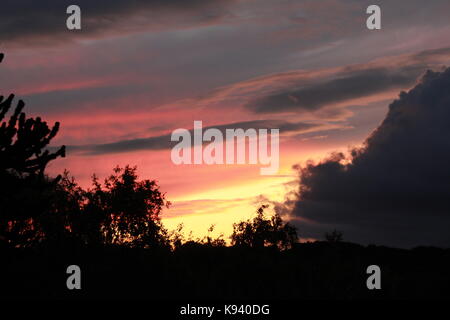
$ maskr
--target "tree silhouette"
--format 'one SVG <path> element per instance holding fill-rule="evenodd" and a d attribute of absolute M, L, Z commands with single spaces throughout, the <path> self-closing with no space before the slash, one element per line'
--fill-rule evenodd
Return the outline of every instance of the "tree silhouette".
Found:
<path fill-rule="evenodd" d="M 14 94 L 10 94 L 8 98 L 0 97 L 0 170 L 13 170 L 20 174 L 26 173 L 31 174 L 39 173 L 43 174 L 48 163 L 56 158 L 65 156 L 65 146 L 60 147 L 56 152 L 52 153 L 44 149 L 57 134 L 60 126 L 59 121 L 50 129 L 45 121 L 42 121 L 40 117 L 35 118 L 27 118 L 23 110 L 25 103 L 20 99 L 8 121 L 3 120 L 12 106 L 14 98 Z M 3 59 L 4 55 L 0 54 L 0 63 Z"/>
<path fill-rule="evenodd" d="M 53 153 L 45 149 L 58 132 L 60 123 L 56 123 L 51 129 L 40 117 L 28 119 L 23 111 L 25 104 L 22 100 L 19 100 L 8 120 L 4 119 L 12 107 L 15 96 L 11 93 L 6 99 L 0 95 L 0 224 L 1 237 L 12 243 L 29 243 L 35 240 L 39 241 L 43 234 L 41 226 L 46 223 L 43 217 L 51 214 L 52 206 L 53 191 L 60 178 L 52 179 L 44 175 L 45 169 L 49 162 L 59 157 L 65 157 L 65 147 L 63 146 Z M 3 62 L 4 55 L 0 53 L 0 62 Z"/>
<path fill-rule="evenodd" d="M 342 232 L 339 231 L 335 229 L 331 232 L 326 232 L 324 236 L 326 241 L 334 243 L 341 242 L 343 241 L 343 236 Z"/>
<path fill-rule="evenodd" d="M 165 199 L 165 194 L 161 192 L 155 180 L 148 180 L 138 181 L 135 167 L 126 166 L 125 168 L 116 167 L 113 174 L 101 184 L 96 176 L 93 177 L 93 188 L 86 191 L 81 192 L 84 204 L 80 215 L 73 225 L 74 232 L 81 234 L 92 242 L 104 242 L 110 244 L 116 244 L 127 245 L 135 247 L 162 246 L 168 245 L 167 240 L 167 232 L 163 227 L 159 217 L 163 207 L 168 207 L 171 203 Z M 72 186 L 69 193 L 78 197 L 79 191 Z M 66 185 L 68 180 L 62 179 Z"/>
<path fill-rule="evenodd" d="M 262 205 L 257 211 L 257 216 L 252 220 L 248 220 L 233 224 L 233 233 L 231 237 L 232 245 L 239 246 L 245 246 L 255 248 L 269 246 L 285 249 L 290 248 L 298 239 L 296 228 L 292 226 L 288 223 L 284 223 L 281 217 L 278 213 L 269 218 L 265 218 L 264 210 L 268 208 L 268 205 Z"/>
<path fill-rule="evenodd" d="M 49 162 L 65 155 L 65 146 L 61 147 L 54 152 L 45 149 L 57 134 L 60 126 L 58 121 L 51 129 L 40 117 L 28 119 L 23 111 L 25 103 L 20 99 L 8 120 L 4 120 L 13 105 L 14 95 L 12 94 L 6 99 L 0 98 L 0 205 L 2 209 L 0 213 L 0 237 L 17 246 L 31 245 L 45 241 L 64 245 L 70 238 L 87 245 L 118 245 L 143 248 L 156 246 L 177 248 L 184 244 L 180 232 L 170 233 L 163 227 L 160 218 L 162 209 L 170 205 L 155 180 L 138 180 L 136 167 L 116 167 L 113 173 L 101 183 L 94 174 L 91 189 L 83 190 L 67 172 L 53 180 L 44 173 Z M 256 217 L 252 220 L 244 221 L 233 225 L 232 244 L 236 246 L 261 247 L 269 246 L 285 249 L 291 247 L 297 240 L 297 233 L 295 227 L 283 222 L 278 213 L 266 219 L 263 211 L 268 207 L 264 205 L 258 209 Z M 214 240 L 210 235 L 215 227 L 211 226 L 205 238 L 196 240 L 196 244 L 212 247 L 222 247 L 226 244 L 221 235 Z M 0 53 L 0 63 L 5 56 Z"/>

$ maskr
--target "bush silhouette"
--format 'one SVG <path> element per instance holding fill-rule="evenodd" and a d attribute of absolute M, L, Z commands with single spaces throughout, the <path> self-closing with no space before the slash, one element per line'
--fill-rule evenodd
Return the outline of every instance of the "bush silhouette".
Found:
<path fill-rule="evenodd" d="M 262 205 L 257 211 L 257 216 L 252 220 L 248 220 L 233 224 L 233 233 L 231 237 L 232 245 L 237 246 L 245 246 L 255 248 L 259 248 L 268 246 L 272 247 L 276 247 L 280 249 L 286 249 L 292 247 L 293 244 L 297 242 L 298 237 L 296 228 L 292 226 L 288 223 L 284 223 L 281 217 L 278 213 L 269 218 L 265 218 L 264 210 L 269 207 L 266 205 Z"/>
<path fill-rule="evenodd" d="M 343 240 L 343 236 L 342 232 L 339 231 L 335 229 L 331 232 L 326 232 L 324 236 L 326 241 L 329 242 L 333 243 L 342 242 Z"/>

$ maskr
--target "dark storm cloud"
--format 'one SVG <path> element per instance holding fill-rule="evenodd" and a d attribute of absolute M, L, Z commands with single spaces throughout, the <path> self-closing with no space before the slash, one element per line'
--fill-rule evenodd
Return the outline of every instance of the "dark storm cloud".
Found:
<path fill-rule="evenodd" d="M 299 110 L 308 111 L 314 111 L 324 106 L 379 93 L 396 88 L 402 88 L 411 86 L 424 69 L 424 65 L 415 65 L 396 69 L 383 68 L 383 67 L 345 72 L 338 74 L 336 78 L 317 83 L 310 85 L 303 85 L 297 88 L 293 88 L 258 98 L 250 102 L 245 106 L 256 113 L 274 113 Z"/>
<path fill-rule="evenodd" d="M 443 72 L 427 72 L 419 84 L 407 93 L 403 92 L 389 107 L 389 111 L 385 119 L 366 141 L 363 148 L 352 152 L 351 158 L 336 154 L 318 164 L 310 164 L 302 169 L 299 200 L 295 204 L 293 214 L 304 221 L 300 226 L 304 237 L 322 238 L 324 232 L 336 228 L 344 232 L 346 240 L 364 243 L 374 243 L 408 247 L 419 245 L 427 245 L 450 246 L 450 181 L 450 68 Z"/>
<path fill-rule="evenodd" d="M 107 33 L 137 31 L 152 26 L 160 28 L 168 28 L 193 25 L 205 23 L 215 20 L 226 14 L 226 5 L 234 0 L 98 0 L 94 1 L 88 0 L 79 0 L 75 2 L 70 0 L 61 0 L 55 1 L 45 0 L 41 1 L 29 0 L 3 0 L 1 4 L 0 17 L 0 42 L 7 43 L 31 43 L 62 42 L 71 41 L 76 36 L 86 36 Z M 66 12 L 67 6 L 75 4 L 81 8 L 82 16 L 82 31 L 67 31 L 66 24 L 67 16 Z"/>
<path fill-rule="evenodd" d="M 69 146 L 67 149 L 69 153 L 74 152 L 89 155 L 94 155 L 129 152 L 143 150 L 163 150 L 172 148 L 178 142 L 171 142 L 171 134 L 145 138 L 143 138 L 126 140 L 105 144 L 78 146 Z M 272 120 L 256 120 L 254 121 L 248 121 L 208 127 L 203 127 L 203 131 L 212 128 L 219 129 L 225 138 L 226 129 L 238 129 L 238 128 L 246 130 L 252 128 L 257 130 L 260 129 L 279 129 L 281 134 L 282 133 L 307 131 L 319 125 L 301 122 L 293 123 L 284 121 Z M 190 130 L 191 136 L 193 136 L 193 130 Z"/>

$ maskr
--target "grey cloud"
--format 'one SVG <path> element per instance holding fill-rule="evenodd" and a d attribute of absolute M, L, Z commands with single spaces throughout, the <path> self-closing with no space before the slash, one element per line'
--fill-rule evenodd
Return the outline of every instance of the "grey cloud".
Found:
<path fill-rule="evenodd" d="M 332 227 L 342 230 L 346 239 L 366 244 L 373 243 L 407 247 L 422 245 L 450 246 L 450 202 L 450 165 L 450 68 L 442 73 L 428 71 L 417 86 L 408 92 L 401 92 L 399 99 L 390 104 L 388 114 L 382 123 L 367 139 L 363 148 L 353 150 L 351 155 L 336 154 L 318 164 L 309 164 L 301 170 L 299 196 L 292 214 L 309 223 L 300 223 L 303 236 L 319 238 Z"/>
<path fill-rule="evenodd" d="M 143 150 L 162 150 L 169 149 L 174 146 L 177 142 L 171 142 L 171 134 L 145 138 L 124 140 L 112 143 L 91 145 L 75 146 L 71 146 L 67 147 L 67 152 L 80 153 L 86 155 L 95 155 L 136 151 Z M 248 121 L 210 127 L 203 127 L 203 131 L 211 128 L 215 128 L 220 130 L 225 137 L 225 129 L 235 129 L 240 128 L 246 130 L 251 128 L 258 129 L 280 129 L 280 133 L 295 132 L 299 132 L 309 130 L 319 125 L 300 122 L 294 123 L 275 120 L 258 120 L 254 121 Z M 193 130 L 190 129 L 191 135 L 193 134 Z"/>
<path fill-rule="evenodd" d="M 82 9 L 82 30 L 76 32 L 67 30 L 66 25 L 66 8 L 75 2 L 66 0 L 53 1 L 47 0 L 42 1 L 28 0 L 3 0 L 0 12 L 0 41 L 9 44 L 13 43 L 42 44 L 49 42 L 62 42 L 71 41 L 75 37 L 90 36 L 101 33 L 109 33 L 129 31 L 138 31 L 151 26 L 162 28 L 168 28 L 200 24 L 215 20 L 226 14 L 226 5 L 234 0 L 133 0 L 129 1 L 113 0 L 79 0 L 75 3 Z"/>
<path fill-rule="evenodd" d="M 68 90 L 59 90 L 33 94 L 22 96 L 23 101 L 31 101 L 27 107 L 30 112 L 47 112 L 66 110 L 75 107 L 79 108 L 83 103 L 91 103 L 108 99 L 119 98 L 125 96 L 147 92 L 148 88 L 144 86 L 135 84 L 130 84 L 126 85 L 118 85 L 95 87 L 80 88 Z"/>
<path fill-rule="evenodd" d="M 349 72 L 343 72 L 337 75 L 336 78 L 310 85 L 303 85 L 299 87 L 268 95 L 249 102 L 245 107 L 257 113 L 274 113 L 290 111 L 315 111 L 327 105 L 337 103 L 378 93 L 397 88 L 404 88 L 412 85 L 420 74 L 424 71 L 425 66 L 421 65 L 410 66 L 392 70 L 387 68 L 374 68 Z"/>

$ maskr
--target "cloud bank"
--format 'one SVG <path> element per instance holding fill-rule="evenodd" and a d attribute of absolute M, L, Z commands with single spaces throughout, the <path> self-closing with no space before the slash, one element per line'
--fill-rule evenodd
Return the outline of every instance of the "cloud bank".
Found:
<path fill-rule="evenodd" d="M 302 236 L 306 238 L 322 238 L 324 232 L 335 228 L 343 231 L 345 239 L 366 244 L 371 243 L 410 247 L 420 245 L 450 246 L 450 182 L 450 67 L 442 72 L 428 71 L 417 85 L 408 92 L 401 92 L 400 97 L 390 105 L 388 114 L 382 123 L 366 140 L 363 148 L 353 150 L 349 156 L 337 153 L 317 164 L 310 163 L 301 169 L 299 197 L 295 204 L 292 214 L 299 222 Z"/>

